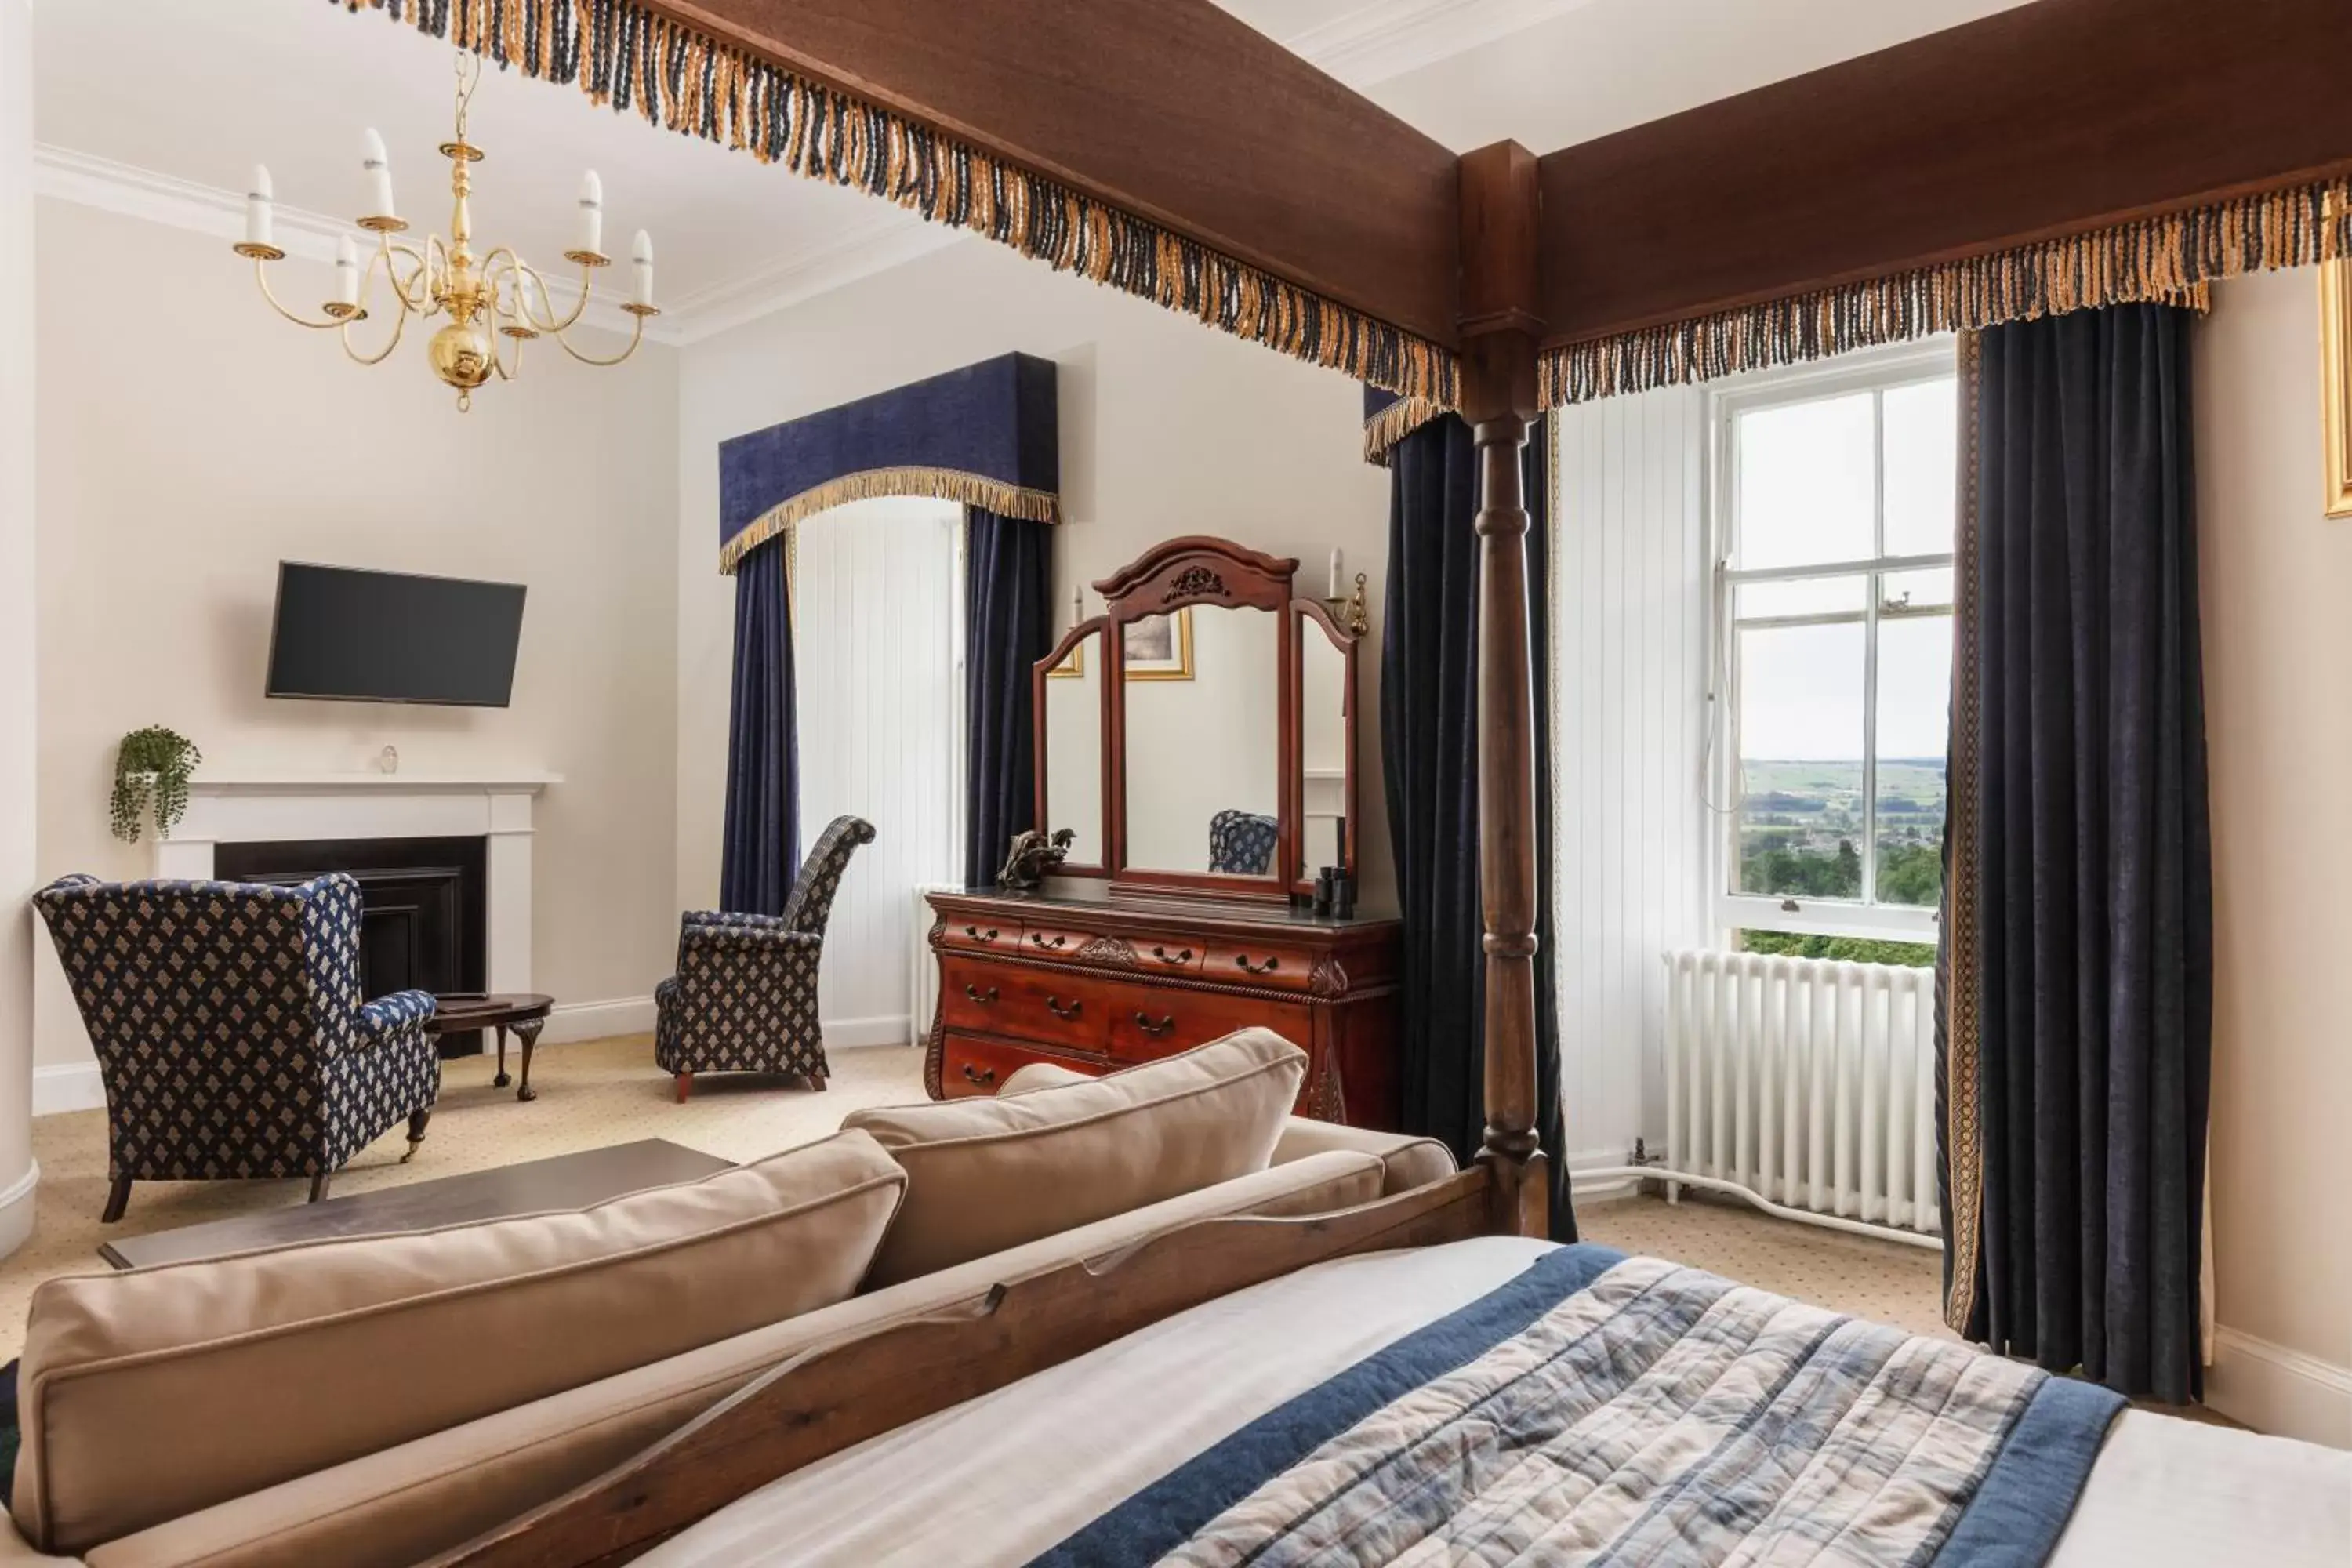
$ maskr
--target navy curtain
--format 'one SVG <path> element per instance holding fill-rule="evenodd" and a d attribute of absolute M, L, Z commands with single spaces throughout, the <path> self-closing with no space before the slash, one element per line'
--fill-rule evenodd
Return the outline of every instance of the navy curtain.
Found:
<path fill-rule="evenodd" d="M 776 538 L 749 552 L 738 566 L 728 776 L 720 900 L 725 911 L 780 915 L 798 867 L 797 756 L 792 618 L 784 540 Z"/>
<path fill-rule="evenodd" d="M 1051 653 L 1051 531 L 1048 524 L 966 507 L 966 705 L 968 744 L 964 881 L 974 888 L 991 883 L 1003 864 L 1013 837 L 1034 825 L 1033 665 Z"/>
<path fill-rule="evenodd" d="M 1441 1139 L 1467 1161 L 1483 1138 L 1483 964 L 1477 757 L 1478 566 L 1475 532 L 1477 461 L 1469 426 L 1450 413 L 1419 426 L 1391 447 L 1391 515 L 1383 616 L 1381 695 L 1383 771 L 1404 938 L 1402 1075 L 1404 1130 Z M 1537 988 L 1539 1138 L 1551 1163 L 1550 1226 L 1555 1240 L 1577 1238 L 1566 1174 L 1556 984 L 1550 937 L 1552 849 L 1546 553 L 1549 493 L 1545 426 L 1532 431 L 1525 460 L 1534 658 L 1538 865 Z"/>
<path fill-rule="evenodd" d="M 1973 1040 L 1975 1072 L 1952 1081 L 1945 1178 L 1961 1195 L 1981 1190 L 1980 1217 L 1946 1215 L 1968 1334 L 2001 1352 L 2084 1374 L 2125 1394 L 2182 1402 L 2200 1394 L 2200 1268 L 2211 1026 L 2212 917 L 2191 452 L 2189 313 L 2167 307 L 2128 305 L 1986 330 L 1975 348 L 1972 488 L 1963 510 L 1964 592 L 1953 759 L 1956 797 L 1973 797 L 1957 860 L 1977 868 L 1966 929 L 1948 941 L 1946 981 L 1955 1032 Z"/>

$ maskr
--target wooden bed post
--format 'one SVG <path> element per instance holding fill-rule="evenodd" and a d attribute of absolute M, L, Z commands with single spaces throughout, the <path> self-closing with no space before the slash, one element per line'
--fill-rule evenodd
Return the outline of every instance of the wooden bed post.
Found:
<path fill-rule="evenodd" d="M 1486 1125 L 1480 1159 L 1493 1173 L 1499 1231 L 1540 1237 L 1548 1234 L 1548 1171 L 1538 1142 L 1535 973 L 1538 832 L 1526 499 L 1521 464 L 1530 424 L 1539 418 L 1536 353 L 1542 334 L 1538 242 L 1540 200 L 1536 157 L 1516 142 L 1501 142 L 1465 155 L 1460 163 L 1462 413 L 1473 429 L 1478 456 L 1480 568 L 1479 757 L 1482 901 L 1485 930 L 1484 1096 Z"/>

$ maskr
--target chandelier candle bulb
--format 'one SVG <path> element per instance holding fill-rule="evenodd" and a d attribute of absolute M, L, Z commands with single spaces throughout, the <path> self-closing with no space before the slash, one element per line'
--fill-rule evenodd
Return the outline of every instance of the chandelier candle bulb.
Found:
<path fill-rule="evenodd" d="M 654 269 L 653 246 L 648 233 L 641 229 L 635 232 L 632 251 L 635 285 L 635 302 L 639 306 L 651 307 L 653 303 L 653 286 Z"/>
<path fill-rule="evenodd" d="M 356 248 L 350 236 L 339 237 L 335 261 L 336 278 L 336 300 L 339 305 L 348 308 L 357 307 L 360 290 L 360 280 Z"/>
<path fill-rule="evenodd" d="M 362 165 L 368 182 L 368 204 L 364 216 L 388 218 L 396 216 L 387 152 L 381 135 L 373 127 L 364 131 Z"/>
<path fill-rule="evenodd" d="M 603 196 L 600 177 L 593 169 L 583 174 L 580 186 L 576 254 L 592 256 L 602 254 Z"/>
<path fill-rule="evenodd" d="M 274 247 L 273 225 L 273 190 L 269 174 L 266 166 L 257 163 L 253 167 L 248 184 L 246 216 L 245 244 L 257 247 Z"/>
<path fill-rule="evenodd" d="M 1334 548 L 1329 552 L 1329 582 L 1328 597 L 1335 602 L 1344 597 L 1342 571 L 1343 565 L 1343 556 L 1341 549 Z"/>

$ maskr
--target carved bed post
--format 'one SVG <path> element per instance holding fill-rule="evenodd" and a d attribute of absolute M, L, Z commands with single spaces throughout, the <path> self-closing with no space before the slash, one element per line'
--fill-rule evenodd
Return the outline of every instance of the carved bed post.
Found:
<path fill-rule="evenodd" d="M 1535 972 L 1538 858 L 1528 564 L 1522 458 L 1530 424 L 1539 416 L 1537 381 L 1539 192 L 1534 154 L 1506 142 L 1465 155 L 1460 166 L 1463 378 L 1462 414 L 1472 426 L 1478 457 L 1479 505 L 1475 525 L 1480 541 L 1479 700 L 1480 851 L 1485 954 L 1484 1089 L 1486 1127 L 1480 1156 L 1495 1178 L 1497 1230 L 1541 1237 L 1548 1234 L 1548 1170 L 1538 1142 Z"/>

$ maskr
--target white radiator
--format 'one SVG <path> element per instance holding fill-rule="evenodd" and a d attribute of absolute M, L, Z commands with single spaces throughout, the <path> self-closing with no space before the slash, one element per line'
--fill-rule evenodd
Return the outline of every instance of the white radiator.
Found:
<path fill-rule="evenodd" d="M 1666 954 L 1667 1166 L 1651 1173 L 1745 1193 L 1767 1206 L 1840 1226 L 1934 1236 L 1939 1228 L 1935 1193 L 1934 970 L 1725 952 L 1676 952 Z"/>
<path fill-rule="evenodd" d="M 935 882 L 915 884 L 912 889 L 912 910 L 908 994 L 909 998 L 908 1041 L 917 1046 L 926 1045 L 937 1011 L 940 968 L 928 939 L 937 918 L 927 899 L 928 893 L 961 891 L 961 884 Z"/>

